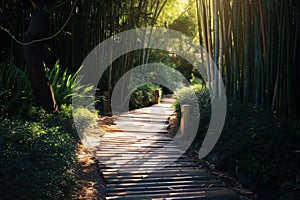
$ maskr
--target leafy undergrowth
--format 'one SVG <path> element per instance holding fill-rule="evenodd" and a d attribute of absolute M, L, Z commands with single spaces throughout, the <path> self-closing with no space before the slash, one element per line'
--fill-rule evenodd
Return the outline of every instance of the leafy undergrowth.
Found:
<path fill-rule="evenodd" d="M 0 63 L 0 154 L 0 199 L 76 199 L 80 197 L 85 196 L 85 192 L 90 193 L 89 190 L 80 189 L 85 187 L 86 183 L 81 181 L 82 177 L 85 173 L 81 172 L 83 165 L 79 158 L 81 156 L 78 145 L 79 138 L 76 130 L 74 126 L 73 115 L 78 128 L 81 131 L 96 123 L 97 115 L 84 108 L 77 108 L 72 113 L 71 98 L 74 96 L 86 99 L 91 98 L 88 93 L 94 90 L 91 86 L 85 85 L 78 85 L 75 78 L 78 72 L 74 74 L 69 73 L 67 69 L 63 71 L 57 62 L 52 69 L 46 68 L 47 75 L 52 84 L 56 99 L 60 106 L 60 113 L 49 114 L 42 110 L 32 107 L 35 103 L 32 93 L 32 89 L 26 72 L 11 63 Z"/>
<path fill-rule="evenodd" d="M 34 100 L 32 93 L 31 85 L 26 72 L 13 64 L 8 62 L 2 62 L 0 65 L 0 114 L 13 116 L 14 115 L 25 115 L 31 112 L 32 107 Z"/>
<path fill-rule="evenodd" d="M 1 117 L 0 128 L 0 178 L 0 195 L 2 199 L 63 199 L 68 198 L 69 193 L 76 183 L 76 171 L 77 165 L 75 156 L 78 139 L 75 134 L 71 118 L 63 114 L 48 114 L 41 110 L 33 112 L 31 119 L 9 119 Z"/>
<path fill-rule="evenodd" d="M 259 185 L 271 184 L 281 188 L 281 191 L 300 190 L 298 177 L 300 173 L 300 157 L 299 153 L 300 143 L 300 123 L 288 121 L 274 113 L 270 115 L 271 111 L 263 110 L 257 108 L 253 105 L 236 102 L 230 102 L 227 107 L 227 114 L 225 124 L 220 138 L 214 149 L 207 157 L 209 161 L 215 164 L 217 168 L 224 170 L 235 176 L 245 187 L 255 187 Z"/>
<path fill-rule="evenodd" d="M 229 100 L 227 107 L 227 114 L 225 124 L 221 136 L 213 150 L 206 158 L 209 162 L 214 164 L 216 168 L 229 173 L 238 179 L 243 186 L 251 188 L 262 184 L 272 184 L 281 187 L 281 191 L 299 190 L 300 158 L 300 126 L 299 122 L 285 120 L 278 114 L 266 109 L 259 108 L 252 104 L 246 104 L 239 102 Z M 200 87 L 194 86 L 194 90 L 199 100 L 201 114 L 201 118 L 197 136 L 192 144 L 195 149 L 199 149 L 205 136 L 211 117 L 209 97 L 207 91 L 202 91 Z M 185 102 L 185 98 L 189 98 L 190 89 L 186 88 L 178 92 L 176 96 L 181 102 Z M 179 114 L 180 108 L 177 101 L 174 106 Z"/>

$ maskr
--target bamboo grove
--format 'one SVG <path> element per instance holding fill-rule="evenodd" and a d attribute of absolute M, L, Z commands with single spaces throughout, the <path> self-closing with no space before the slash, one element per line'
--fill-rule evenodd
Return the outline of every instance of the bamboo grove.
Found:
<path fill-rule="evenodd" d="M 298 102 L 300 101 L 300 83 L 299 79 L 300 75 L 299 57 L 300 53 L 300 42 L 299 38 L 300 34 L 300 2 L 296 0 L 196 0 L 199 36 L 200 42 L 214 59 L 222 76 L 226 86 L 227 96 L 247 102 L 253 102 L 261 108 L 271 108 L 275 111 L 281 111 L 291 119 L 299 117 L 300 110 Z M 216 70 L 211 65 L 210 73 L 212 77 Z"/>
<path fill-rule="evenodd" d="M 157 19 L 167 1 L 168 0 L 153 0 L 149 1 L 135 0 L 119 0 L 115 1 L 97 0 L 80 0 L 76 1 L 64 0 L 65 1 L 56 1 L 48 4 L 47 9 L 51 23 L 51 32 L 53 33 L 60 29 L 66 21 L 70 12 L 70 7 L 76 2 L 76 6 L 71 18 L 64 30 L 55 38 L 47 42 L 45 54 L 45 62 L 47 66 L 53 66 L 57 59 L 60 59 L 60 65 L 76 71 L 88 53 L 102 41 L 120 32 L 137 27 L 154 26 Z M 23 40 L 21 35 L 27 27 L 29 13 L 33 12 L 32 8 L 21 1 L 12 2 L 10 1 L 2 1 L 2 14 L 0 24 L 9 29 L 12 34 L 18 39 Z M 116 82 L 120 77 L 124 73 L 133 66 L 133 53 L 130 53 L 118 61 L 120 63 L 115 63 L 116 67 L 110 67 L 110 72 L 105 74 L 104 81 L 108 83 L 103 87 L 110 87 L 111 81 Z M 2 50 L 8 53 L 4 55 L 18 65 L 23 65 L 23 52 L 19 45 L 13 42 L 4 32 L 0 32 L 2 37 L 7 39 L 3 45 L 6 49 Z M 147 51 L 143 51 L 140 59 L 146 59 Z M 140 60 L 137 62 L 146 62 Z"/>
<path fill-rule="evenodd" d="M 198 33 L 197 39 L 200 43 L 213 58 L 217 66 L 209 66 L 208 72 L 209 78 L 220 74 L 225 84 L 228 97 L 250 103 L 255 103 L 259 108 L 279 111 L 292 119 L 300 118 L 300 78 L 300 57 L 300 2 L 296 0 L 188 0 L 189 8 L 195 8 Z M 164 22 L 162 13 L 168 13 L 169 8 L 178 6 L 179 0 L 116 0 L 112 1 L 100 0 L 78 0 L 70 21 L 60 35 L 47 43 L 48 48 L 45 54 L 45 62 L 51 67 L 59 57 L 61 65 L 76 71 L 87 54 L 102 41 L 113 35 L 132 28 L 150 26 L 164 26 L 169 29 L 168 23 L 158 24 L 158 20 Z M 9 29 L 13 35 L 20 39 L 19 33 L 23 33 L 27 26 L 29 9 L 25 5 L 21 8 L 16 6 L 18 1 L 2 1 L 2 9 L 1 24 Z M 125 55 L 110 67 L 104 78 L 104 90 L 111 88 L 123 74 L 135 65 L 146 63 L 149 55 L 149 50 L 144 50 Z M 49 5 L 47 9 L 50 14 L 51 27 L 52 33 L 59 29 L 68 18 L 70 7 L 70 0 L 63 0 Z M 23 60 L 22 49 L 10 40 L 6 34 L 0 32 L 3 43 L 2 49 L 15 64 L 22 66 Z M 172 15 L 171 10 L 168 16 Z"/>

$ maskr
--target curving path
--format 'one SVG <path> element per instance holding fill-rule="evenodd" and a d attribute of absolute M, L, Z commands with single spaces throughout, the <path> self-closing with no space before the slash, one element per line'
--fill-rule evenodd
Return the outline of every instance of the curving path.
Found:
<path fill-rule="evenodd" d="M 146 199 L 183 199 L 216 200 L 232 200 L 239 199 L 232 190 L 226 188 L 222 182 L 215 176 L 211 174 L 200 165 L 195 163 L 193 158 L 183 153 L 176 144 L 170 143 L 172 139 L 166 136 L 168 118 L 173 112 L 172 106 L 174 99 L 163 98 L 162 103 L 150 107 L 134 110 L 128 114 L 124 114 L 118 117 L 115 125 L 110 126 L 100 141 L 100 147 L 96 151 L 97 157 L 99 161 L 99 167 L 106 181 L 106 199 L 135 199 L 139 200 Z M 181 155 L 178 159 L 178 155 Z"/>

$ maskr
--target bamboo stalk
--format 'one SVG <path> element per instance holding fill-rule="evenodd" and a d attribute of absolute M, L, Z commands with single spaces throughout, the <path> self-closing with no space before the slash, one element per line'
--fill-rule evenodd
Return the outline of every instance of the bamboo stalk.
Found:
<path fill-rule="evenodd" d="M 223 94 L 222 87 L 223 82 L 222 78 L 223 74 L 223 46 L 224 40 L 223 42 L 224 28 L 224 18 L 220 17 L 222 16 L 222 11 L 220 10 L 224 10 L 220 7 L 222 6 L 219 3 L 220 16 L 219 25 L 220 29 L 219 34 L 219 65 L 218 82 L 219 86 L 218 87 L 219 91 L 218 92 L 220 98 Z"/>
<path fill-rule="evenodd" d="M 250 50 L 249 52 L 250 46 L 250 36 L 249 17 L 249 7 L 248 0 L 244 0 L 244 69 L 245 67 L 244 74 L 244 102 L 248 103 L 250 100 L 250 62 L 249 58 Z"/>
<path fill-rule="evenodd" d="M 213 19 L 214 17 L 214 63 L 214 76 L 213 74 L 214 79 L 213 88 L 214 96 L 217 97 L 218 95 L 218 71 L 217 67 L 219 64 L 218 59 L 219 61 L 219 27 L 218 10 L 218 0 L 214 0 L 213 2 L 214 12 Z"/>
<path fill-rule="evenodd" d="M 292 55 L 290 46 L 292 46 L 291 41 L 291 31 L 288 31 L 291 29 L 292 25 L 292 20 L 293 20 L 290 12 L 291 2 L 292 1 L 287 1 L 285 4 L 285 14 L 287 15 L 286 22 L 286 32 L 286 51 L 286 60 L 287 66 L 286 71 L 287 75 L 286 75 L 287 95 L 287 110 L 289 119 L 294 120 L 296 117 L 295 105 L 294 80 L 294 75 L 293 77 L 294 72 L 294 68 L 292 65 Z"/>

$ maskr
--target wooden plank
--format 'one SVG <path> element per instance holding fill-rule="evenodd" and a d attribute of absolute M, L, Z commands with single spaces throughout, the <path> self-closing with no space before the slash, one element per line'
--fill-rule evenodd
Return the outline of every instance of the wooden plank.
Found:
<path fill-rule="evenodd" d="M 108 172 L 119 172 L 120 174 L 124 173 L 122 174 L 131 173 L 143 173 L 148 174 L 153 173 L 158 171 L 156 170 L 166 169 L 164 168 L 159 168 L 159 169 L 156 167 L 146 167 L 148 168 L 143 167 L 142 168 L 138 169 L 140 168 L 120 168 L 122 169 L 118 168 L 120 169 L 114 168 L 100 168 L 100 169 L 103 173 Z M 192 171 L 193 170 L 195 170 L 195 168 L 187 168 Z M 176 166 L 175 168 L 170 169 L 172 170 L 176 170 Z"/>
<path fill-rule="evenodd" d="M 169 148 L 181 150 L 179 147 L 172 144 L 167 144 L 169 143 L 163 144 L 149 144 L 145 143 L 147 144 L 130 144 L 130 147 L 129 147 L 125 145 L 101 145 L 101 150 L 109 150 L 116 149 L 116 150 L 129 149 L 127 150 L 133 149 L 146 150 L 150 148 L 158 149 Z"/>
<path fill-rule="evenodd" d="M 182 193 L 174 191 L 175 192 L 169 192 L 158 194 L 146 194 L 142 196 L 142 200 L 143 199 L 161 198 L 172 197 L 189 196 L 196 196 L 205 199 L 206 194 L 205 191 L 198 191 L 194 192 Z M 134 195 L 126 194 L 128 195 L 117 196 L 113 197 L 107 196 L 107 199 L 136 199 L 141 198 L 141 196 L 139 195 Z"/>
<path fill-rule="evenodd" d="M 178 191 L 184 189 L 197 189 L 197 190 L 201 189 L 206 189 L 206 191 L 209 189 L 213 190 L 214 189 L 224 188 L 224 184 L 220 182 L 221 183 L 206 184 L 208 183 L 198 184 L 180 184 L 171 186 L 167 185 L 155 186 L 150 186 L 144 187 L 139 185 L 127 187 L 114 187 L 112 188 L 108 187 L 106 191 L 113 195 L 113 193 L 128 191 L 134 191 L 132 192 L 139 191 L 143 191 L 141 192 L 147 191 L 166 190 L 166 189 L 170 190 L 174 190 Z"/>
<path fill-rule="evenodd" d="M 148 118 L 142 117 L 138 116 L 140 117 L 126 116 L 122 116 L 122 118 L 133 121 L 134 122 L 144 122 L 159 123 L 167 123 L 168 121 L 168 119 L 157 118 L 149 117 Z"/>
<path fill-rule="evenodd" d="M 153 182 L 162 182 L 177 181 L 181 181 L 200 180 L 210 180 L 213 178 L 210 176 L 198 176 L 194 175 L 192 176 L 185 176 L 163 177 L 165 176 L 159 177 L 149 177 L 139 178 L 129 177 L 120 179 L 118 178 L 111 178 L 108 180 L 107 181 L 108 184 L 121 183 L 136 183 Z"/>
<path fill-rule="evenodd" d="M 174 181 L 170 181 L 158 182 L 160 181 L 154 182 L 150 182 L 136 183 L 132 182 L 128 183 L 114 183 L 110 184 L 110 183 L 107 184 L 107 188 L 126 187 L 130 187 L 137 186 L 137 185 L 141 187 L 160 186 L 168 186 L 172 187 L 173 186 L 186 184 L 187 185 L 198 185 L 207 184 L 211 185 L 216 184 L 220 184 L 220 181 L 216 179 L 217 180 L 213 180 L 207 179 L 209 180 L 190 180 Z"/>
<path fill-rule="evenodd" d="M 201 188 L 194 187 L 196 188 L 184 188 L 176 189 L 172 188 L 172 189 L 167 188 L 163 189 L 151 190 L 149 188 L 145 188 L 145 190 L 133 191 L 124 191 L 112 192 L 111 191 L 110 196 L 118 196 L 123 195 L 121 196 L 128 195 L 138 195 L 142 196 L 145 195 L 160 194 L 164 193 L 167 194 L 178 193 L 176 194 L 182 193 L 186 194 L 188 193 L 192 193 L 199 192 L 199 188 L 203 192 L 209 192 L 215 190 L 219 190 L 222 188 Z"/>
<path fill-rule="evenodd" d="M 195 177 L 206 177 L 206 179 L 217 179 L 217 177 L 212 175 L 208 173 L 200 173 L 195 171 L 194 173 L 168 173 L 163 175 L 165 176 L 161 176 L 161 174 L 155 174 L 155 173 L 147 175 L 148 174 L 127 174 L 123 175 L 110 173 L 111 174 L 107 173 L 104 175 L 108 177 L 111 179 L 130 179 L 128 178 L 135 180 L 135 179 L 148 178 L 159 178 L 163 177 L 166 178 L 171 177 L 169 178 L 180 177 L 190 177 L 188 176 Z"/>
<path fill-rule="evenodd" d="M 146 170 L 142 171 L 139 171 L 121 172 L 115 169 L 107 170 L 103 172 L 103 174 L 110 175 L 114 174 L 117 175 L 129 176 L 132 175 L 143 175 L 147 176 L 154 175 L 166 175 L 166 176 L 171 174 L 172 175 L 177 173 L 178 174 L 195 174 L 204 173 L 203 170 L 206 171 L 203 169 L 194 170 L 196 169 L 191 169 L 183 168 L 185 169 L 178 168 L 168 169 L 164 168 L 162 169 L 149 173 L 150 172 Z"/>
<path fill-rule="evenodd" d="M 144 171 L 143 167 L 148 169 L 153 168 L 153 169 L 158 168 L 166 168 L 166 164 L 165 166 L 164 164 L 159 162 L 155 163 L 146 163 L 128 162 L 130 163 L 121 164 L 115 163 L 117 164 L 104 164 L 106 163 L 101 164 L 100 168 L 103 169 L 117 169 L 121 170 L 123 169 L 127 171 L 128 167 L 130 169 L 139 169 Z M 181 165 L 175 165 L 174 168 L 178 167 L 182 168 L 184 167 L 186 168 L 197 169 L 198 166 L 197 165 L 189 164 L 183 164 Z M 123 165 L 124 165 L 124 168 L 120 167 Z"/>
<path fill-rule="evenodd" d="M 162 162 L 167 161 L 174 160 L 174 158 L 176 158 L 178 159 L 173 162 L 193 162 L 194 160 L 193 158 L 185 157 L 183 157 L 177 158 L 177 155 L 172 157 L 171 155 L 160 155 L 156 157 L 152 156 L 151 158 L 143 157 L 139 157 L 136 159 L 141 160 L 154 160 L 152 161 L 161 160 Z M 108 161 L 125 160 L 131 160 L 131 158 L 129 157 L 123 156 L 125 157 L 119 156 L 114 157 L 108 156 L 101 158 L 101 162 L 99 161 L 100 163 L 103 162 Z"/>
<path fill-rule="evenodd" d="M 125 164 L 129 162 L 133 162 L 138 163 L 140 162 L 145 163 L 143 162 L 150 163 L 158 163 L 156 162 L 164 163 L 168 163 L 173 162 L 173 159 L 168 157 L 164 158 L 149 158 L 151 159 L 145 158 L 136 158 L 138 159 L 133 161 L 133 160 L 128 158 L 120 159 L 117 158 L 113 159 L 109 158 L 105 160 L 103 159 L 100 160 L 102 161 L 98 164 L 107 164 L 105 165 L 113 164 L 117 164 L 117 163 L 121 164 Z M 186 163 L 195 164 L 192 161 L 194 160 L 188 160 L 186 159 L 179 162 L 180 161 L 176 161 L 173 163 L 179 163 L 177 164 Z"/>

